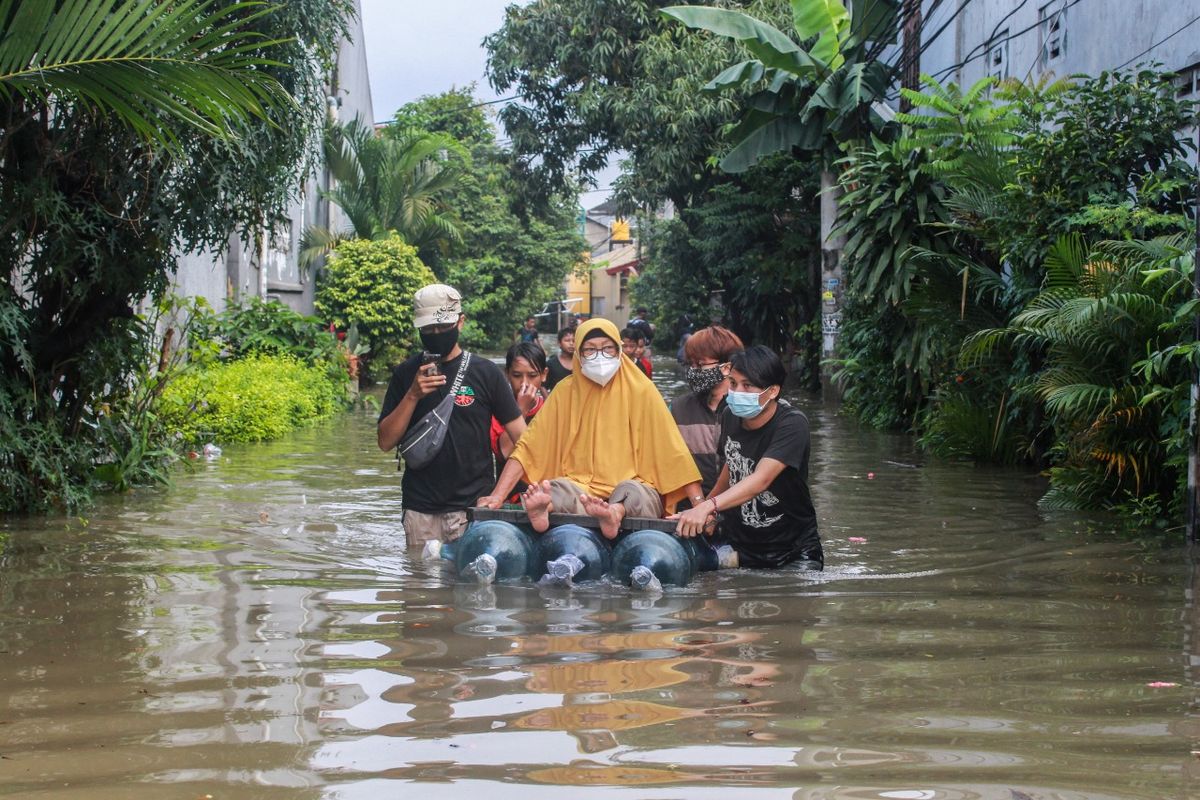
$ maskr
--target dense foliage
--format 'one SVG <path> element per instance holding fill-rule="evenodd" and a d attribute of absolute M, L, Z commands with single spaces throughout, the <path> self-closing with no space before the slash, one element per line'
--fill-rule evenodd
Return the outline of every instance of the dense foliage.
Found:
<path fill-rule="evenodd" d="M 462 235 L 444 248 L 421 248 L 421 254 L 438 278 L 462 291 L 468 322 L 462 338 L 467 345 L 502 347 L 527 315 L 540 312 L 547 301 L 558 300 L 565 275 L 578 264 L 585 246 L 577 228 L 574 192 L 555 192 L 537 204 L 524 203 L 521 184 L 512 177 L 512 155 L 498 146 L 495 131 L 470 87 L 422 98 L 399 109 L 385 136 L 399 136 L 404 131 L 427 131 L 433 135 L 450 137 L 466 155 L 457 182 L 447 193 L 447 204 Z"/>
<path fill-rule="evenodd" d="M 675 219 L 654 221 L 645 232 L 648 267 L 633 288 L 639 303 L 658 309 L 672 309 L 688 316 L 698 328 L 718 318 L 748 341 L 765 344 L 786 355 L 790 364 L 794 355 L 809 381 L 817 379 L 817 365 L 811 360 L 817 351 L 811 321 L 819 316 L 815 290 L 820 267 L 819 252 L 812 245 L 818 234 L 818 177 L 815 163 L 780 156 L 716 185 L 705 200 L 681 211 Z M 668 319 L 661 330 L 671 330 L 677 340 L 677 319 Z M 710 306 L 711 293 L 720 292 L 721 308 Z"/>
<path fill-rule="evenodd" d="M 175 13 L 139 16 L 139 35 L 174 47 L 171 60 L 151 58 L 141 66 L 114 57 L 78 64 L 65 71 L 35 69 L 28 80 L 37 82 L 33 92 L 0 92 L 0 205 L 6 210 L 0 237 L 0 268 L 10 277 L 0 295 L 0 416 L 7 428 L 0 440 L 0 469 L 21 478 L 0 488 L 0 510 L 75 506 L 86 499 L 94 467 L 110 447 L 102 441 L 101 411 L 126 402 L 122 395 L 145 383 L 146 334 L 134 310 L 143 299 L 163 294 L 180 250 L 223 247 L 233 229 L 253 240 L 266 220 L 277 219 L 308 170 L 323 118 L 326 73 L 353 4 L 347 0 L 299 0 L 282 5 L 232 5 L 204 23 L 212 4 L 149 4 Z M 129 21 L 134 17 L 97 0 L 88 15 L 79 4 L 18 2 L 4 7 L 4 57 L 28 41 L 33 58 L 45 59 L 54 24 L 68 24 L 75 48 L 90 53 L 118 42 L 137 50 L 143 43 L 135 36 L 115 37 L 113 29 L 81 24 L 80 19 Z M 243 83 L 259 103 L 258 116 L 238 108 L 225 81 L 240 79 L 237 71 L 220 79 L 188 61 L 209 52 L 251 59 Z M 139 96 L 133 115 L 97 113 L 119 107 L 131 95 Z M 205 44 L 218 29 L 225 37 L 215 49 Z"/>
<path fill-rule="evenodd" d="M 623 175 L 617 182 L 617 195 L 624 207 L 656 206 L 668 198 L 678 207 L 687 207 L 722 178 L 710 156 L 721 148 L 723 130 L 736 120 L 743 93 L 710 94 L 700 91 L 710 78 L 739 56 L 736 43 L 690 31 L 660 15 L 659 10 L 672 4 L 667 0 L 553 0 L 508 7 L 502 28 L 484 40 L 489 53 L 488 76 L 496 91 L 518 95 L 520 100 L 505 105 L 499 116 L 508 135 L 527 193 L 550 195 L 573 182 L 575 174 L 587 181 L 619 154 L 623 154 Z M 750 2 L 721 2 L 778 21 L 789 18 L 786 2 L 757 0 Z"/>
<path fill-rule="evenodd" d="M 985 81 L 965 92 L 928 81 L 925 93 L 905 93 L 924 114 L 899 116 L 904 126 L 896 139 L 854 151 L 843 163 L 843 220 L 858 235 L 847 244 L 848 285 L 851 289 L 841 374 L 856 412 L 875 423 L 914 426 L 935 452 L 1003 462 L 1025 461 L 1050 466 L 1049 506 L 1125 508 L 1138 517 L 1178 518 L 1184 472 L 1188 381 L 1196 365 L 1190 255 L 1193 170 L 1186 162 L 1191 143 L 1177 135 L 1194 122 L 1194 107 L 1177 99 L 1169 76 L 1140 70 L 1033 86 L 1011 83 L 991 89 Z M 886 346 L 870 334 L 883 330 Z"/>
<path fill-rule="evenodd" d="M 415 335 L 412 319 L 412 297 L 418 289 L 435 281 L 434 273 L 418 258 L 416 249 L 394 234 L 385 239 L 353 239 L 342 242 L 331 256 L 320 277 L 316 297 L 316 310 L 337 328 L 344 331 L 354 326 L 373 348 L 388 344 L 409 347 Z"/>
<path fill-rule="evenodd" d="M 236 360 L 215 362 L 181 376 L 166 388 L 159 402 L 159 414 L 164 424 L 188 444 L 250 442 L 276 438 L 296 428 L 326 417 L 345 407 L 344 381 L 332 381 L 320 364 L 306 364 L 289 357 L 260 353 Z"/>

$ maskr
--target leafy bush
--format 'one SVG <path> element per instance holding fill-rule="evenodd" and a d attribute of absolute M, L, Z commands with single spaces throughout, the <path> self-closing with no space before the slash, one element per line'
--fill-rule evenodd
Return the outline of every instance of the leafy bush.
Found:
<path fill-rule="evenodd" d="M 320 278 L 315 303 L 316 311 L 344 331 L 354 324 L 374 349 L 387 343 L 411 346 L 415 330 L 412 323 L 412 296 L 423 286 L 437 281 L 434 274 L 418 257 L 417 250 L 395 234 L 384 240 L 352 240 L 341 243 L 328 261 Z"/>
<path fill-rule="evenodd" d="M 231 304 L 221 315 L 200 314 L 193 326 L 192 339 L 214 341 L 222 346 L 222 357 L 233 360 L 257 354 L 292 356 L 306 362 L 340 361 L 341 357 L 336 337 L 319 318 L 300 314 L 277 300 L 265 300 L 256 296 L 243 304 Z"/>
<path fill-rule="evenodd" d="M 304 365 L 290 357 L 259 354 L 226 363 L 214 363 L 178 379 L 165 389 L 158 404 L 159 413 L 165 424 L 177 431 L 190 443 L 213 441 L 221 443 L 260 441 L 275 438 L 310 422 L 330 416 L 344 406 L 344 382 L 333 381 L 321 367 Z"/>
<path fill-rule="evenodd" d="M 986 358 L 1001 345 L 1040 357 L 1042 366 L 1023 388 L 1038 398 L 1053 434 L 1051 490 L 1043 502 L 1056 507 L 1111 507 L 1132 502 L 1139 508 L 1179 509 L 1179 491 L 1186 460 L 1186 415 L 1181 412 L 1198 356 L 1192 323 L 1200 303 L 1192 297 L 1192 236 L 1188 234 L 1146 242 L 1106 242 L 1089 249 L 1080 234 L 1062 237 L 1046 259 L 1046 287 L 1003 329 L 979 331 L 964 346 L 965 362 Z"/>

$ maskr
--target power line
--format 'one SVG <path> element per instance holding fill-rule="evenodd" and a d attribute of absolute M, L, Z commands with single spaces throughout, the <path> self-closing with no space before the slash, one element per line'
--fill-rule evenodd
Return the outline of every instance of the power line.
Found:
<path fill-rule="evenodd" d="M 1145 55 L 1155 48 L 1162 44 L 1200 20 L 1200 16 L 1197 16 L 1187 23 L 1161 40 L 1151 45 L 1140 53 L 1125 62 L 1116 68 L 1117 70 L 1121 69 Z"/>
<path fill-rule="evenodd" d="M 447 116 L 451 116 L 466 111 L 477 108 L 508 102 L 519 99 L 524 99 L 523 95 L 518 94 L 511 96 L 462 106 L 451 109 L 447 109 L 435 114 L 431 114 L 431 119 L 439 119 Z M 395 118 L 390 120 L 375 123 L 376 126 L 383 126 L 395 124 Z"/>
<path fill-rule="evenodd" d="M 1066 0 L 1064 0 L 1064 6 L 1055 15 L 1049 15 L 1043 19 L 1039 19 L 1038 24 L 1046 23 L 1048 34 L 1049 29 L 1054 23 L 1054 18 L 1058 17 L 1060 21 L 1060 32 L 1067 7 Z M 1043 42 L 1041 47 L 1039 47 L 1021 82 L 1027 81 L 1031 74 L 1034 67 L 1041 58 L 1046 49 L 1046 42 Z"/>
<path fill-rule="evenodd" d="M 1045 20 L 1039 20 L 1031 25 L 996 41 L 991 40 L 984 42 L 972 49 L 971 53 L 983 46 L 984 50 L 967 58 L 960 62 L 938 72 L 934 77 L 940 77 L 955 71 L 970 62 L 985 55 L 988 51 L 988 45 L 998 45 L 1012 40 L 1039 27 Z M 1083 1 L 1081 0 L 1071 0 L 1062 8 L 1063 12 Z"/>

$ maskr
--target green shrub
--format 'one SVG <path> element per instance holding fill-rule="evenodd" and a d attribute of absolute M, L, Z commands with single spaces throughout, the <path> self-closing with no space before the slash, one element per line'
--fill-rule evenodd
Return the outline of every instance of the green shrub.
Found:
<path fill-rule="evenodd" d="M 393 233 L 389 238 L 380 240 L 351 240 L 341 243 L 326 265 L 320 279 L 315 301 L 316 311 L 344 331 L 354 324 L 374 349 L 388 343 L 410 348 L 415 330 L 412 323 L 412 296 L 421 287 L 436 281 L 434 274 L 419 258 L 416 249 Z"/>
<path fill-rule="evenodd" d="M 302 315 L 277 300 L 265 300 L 255 296 L 243 304 L 232 304 L 219 314 L 200 314 L 193 326 L 192 339 L 213 340 L 221 346 L 224 357 L 236 359 L 255 354 L 291 356 L 306 362 L 329 361 L 343 361 L 336 338 L 326 323 L 314 316 Z"/>
<path fill-rule="evenodd" d="M 221 443 L 261 441 L 278 437 L 307 423 L 329 416 L 344 406 L 344 381 L 333 381 L 320 366 L 307 366 L 285 356 L 256 355 L 232 362 L 212 364 L 201 370 L 183 376 L 168 386 L 160 398 L 159 413 L 164 422 L 191 444 L 212 440 Z"/>

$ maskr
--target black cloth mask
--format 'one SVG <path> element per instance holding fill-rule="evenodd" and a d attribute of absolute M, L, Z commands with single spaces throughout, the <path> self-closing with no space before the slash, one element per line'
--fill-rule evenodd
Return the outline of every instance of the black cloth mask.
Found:
<path fill-rule="evenodd" d="M 699 394 L 706 394 L 721 383 L 726 378 L 719 365 L 708 368 L 689 367 L 685 373 L 685 380 L 692 392 Z"/>
<path fill-rule="evenodd" d="M 444 358 L 450 353 L 457 344 L 460 331 L 456 325 L 449 330 L 438 333 L 427 333 L 419 330 L 419 336 L 423 346 L 428 352 L 437 353 Z"/>

